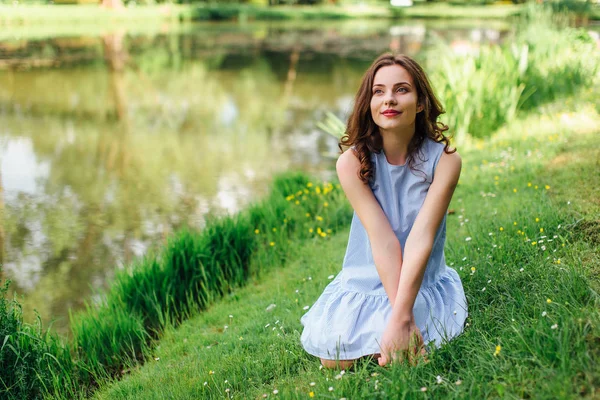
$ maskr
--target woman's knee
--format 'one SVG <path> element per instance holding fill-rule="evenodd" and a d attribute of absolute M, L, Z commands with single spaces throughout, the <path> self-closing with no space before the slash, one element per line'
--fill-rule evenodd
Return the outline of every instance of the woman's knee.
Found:
<path fill-rule="evenodd" d="M 354 360 L 330 360 L 324 359 L 320 359 L 322 365 L 326 368 L 331 369 L 344 369 L 344 370 L 348 369 L 353 366 L 354 362 Z"/>

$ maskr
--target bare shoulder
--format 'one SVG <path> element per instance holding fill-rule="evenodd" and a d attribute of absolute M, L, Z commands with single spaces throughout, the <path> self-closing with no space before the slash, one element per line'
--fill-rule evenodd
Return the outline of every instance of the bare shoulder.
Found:
<path fill-rule="evenodd" d="M 352 176 L 356 175 L 360 168 L 360 162 L 357 156 L 353 150 L 349 149 L 340 155 L 336 163 L 336 170 L 340 179 L 341 180 L 346 177 Z"/>
<path fill-rule="evenodd" d="M 459 151 L 456 151 L 452 153 L 447 153 L 444 151 L 441 156 L 440 161 L 440 163 L 443 159 L 447 164 L 457 166 L 460 168 L 461 164 L 462 166 L 462 161 L 461 157 L 458 152 Z"/>
<path fill-rule="evenodd" d="M 462 160 L 458 152 L 449 153 L 443 152 L 438 163 L 436 170 L 436 176 L 439 180 L 443 180 L 455 186 L 458 181 L 460 174 L 462 166 Z"/>

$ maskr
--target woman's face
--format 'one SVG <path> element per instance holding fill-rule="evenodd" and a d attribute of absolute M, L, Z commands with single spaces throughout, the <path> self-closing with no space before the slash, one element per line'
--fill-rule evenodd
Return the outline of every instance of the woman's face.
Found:
<path fill-rule="evenodd" d="M 418 103 L 418 98 L 416 89 L 411 76 L 406 69 L 398 65 L 383 66 L 377 71 L 374 77 L 370 107 L 372 117 L 376 125 L 379 126 L 381 133 L 388 132 L 392 132 L 414 134 L 416 114 L 423 109 Z"/>

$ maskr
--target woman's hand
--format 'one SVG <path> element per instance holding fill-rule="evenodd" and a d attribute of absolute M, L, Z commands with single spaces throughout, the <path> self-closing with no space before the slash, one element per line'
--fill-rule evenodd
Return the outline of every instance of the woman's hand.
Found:
<path fill-rule="evenodd" d="M 411 365 L 415 365 L 419 358 L 425 355 L 424 345 L 422 336 L 414 321 L 414 317 L 411 312 L 410 317 L 402 320 L 391 318 L 383 334 L 380 345 L 381 349 L 381 355 L 378 361 L 380 366 L 385 366 L 393 360 L 399 360 L 401 361 L 408 360 Z"/>

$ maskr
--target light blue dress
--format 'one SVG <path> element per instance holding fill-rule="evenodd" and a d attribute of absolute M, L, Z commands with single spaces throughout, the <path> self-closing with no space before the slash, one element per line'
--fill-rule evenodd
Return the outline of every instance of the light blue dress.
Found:
<path fill-rule="evenodd" d="M 321 358 L 347 360 L 380 353 L 379 343 L 391 313 L 391 306 L 375 266 L 369 241 L 366 231 L 355 213 L 352 220 L 348 244 L 342 270 L 326 288 L 316 302 L 301 319 L 304 328 L 301 337 L 301 343 L 308 353 Z M 371 158 L 375 168 L 370 187 L 388 219 L 404 253 L 406 240 L 431 185 L 436 167 L 444 149 L 444 144 L 427 139 L 422 146 L 413 171 L 406 165 L 390 165 L 383 152 L 372 154 Z M 467 304 L 462 284 L 457 272 L 445 264 L 444 249 L 446 234 L 446 216 L 437 231 L 422 283 L 413 310 L 416 323 L 422 334 L 425 343 L 438 346 L 460 334 L 467 316 Z"/>

